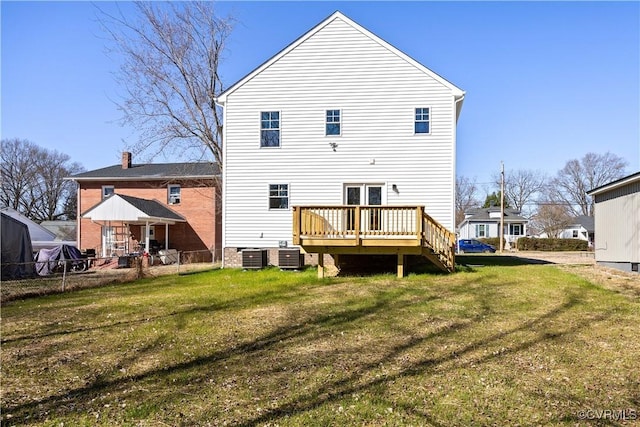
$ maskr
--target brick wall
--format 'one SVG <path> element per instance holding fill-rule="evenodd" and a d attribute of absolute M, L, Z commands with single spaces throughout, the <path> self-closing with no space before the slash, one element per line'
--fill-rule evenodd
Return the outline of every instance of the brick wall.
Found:
<path fill-rule="evenodd" d="M 169 225 L 169 247 L 182 251 L 197 251 L 206 250 L 215 251 L 217 260 L 221 258 L 221 211 L 212 181 L 171 181 L 181 186 L 181 199 L 179 204 L 168 205 L 168 190 L 166 181 L 110 182 L 105 181 L 79 182 L 79 210 L 82 214 L 102 201 L 102 185 L 112 185 L 116 194 L 126 195 L 146 199 L 159 201 L 184 217 L 188 222 Z M 80 232 L 79 241 L 79 247 L 83 249 L 94 248 L 99 254 L 102 248 L 101 225 L 92 223 L 89 219 L 79 219 Z M 158 224 L 155 228 L 155 239 L 161 242 L 166 242 L 165 226 Z M 143 239 L 141 235 L 141 227 L 133 224 L 130 228 L 134 243 Z"/>

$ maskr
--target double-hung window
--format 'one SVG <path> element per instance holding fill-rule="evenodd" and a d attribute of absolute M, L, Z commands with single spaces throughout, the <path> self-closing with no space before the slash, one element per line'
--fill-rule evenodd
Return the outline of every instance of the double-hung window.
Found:
<path fill-rule="evenodd" d="M 269 209 L 288 209 L 289 203 L 288 184 L 269 184 Z"/>
<path fill-rule="evenodd" d="M 430 108 L 415 108 L 415 118 L 414 131 L 417 135 L 421 133 L 426 134 L 430 133 Z"/>
<path fill-rule="evenodd" d="M 509 234 L 514 236 L 518 236 L 522 235 L 522 225 L 520 224 L 510 224 L 510 232 Z"/>
<path fill-rule="evenodd" d="M 180 204 L 181 198 L 181 189 L 180 185 L 175 185 L 171 184 L 169 185 L 168 186 L 168 203 L 171 204 Z"/>
<path fill-rule="evenodd" d="M 113 185 L 106 185 L 102 186 L 102 200 L 106 199 L 107 198 L 115 193 L 115 190 Z"/>
<path fill-rule="evenodd" d="M 280 147 L 280 112 L 276 111 L 272 111 L 270 112 L 261 112 L 261 124 L 260 147 Z"/>
<path fill-rule="evenodd" d="M 476 227 L 476 237 L 487 237 L 487 228 L 486 224 L 476 224 L 475 229 Z"/>
<path fill-rule="evenodd" d="M 326 136 L 339 136 L 341 133 L 341 110 L 326 110 L 326 127 L 325 125 L 326 132 Z"/>

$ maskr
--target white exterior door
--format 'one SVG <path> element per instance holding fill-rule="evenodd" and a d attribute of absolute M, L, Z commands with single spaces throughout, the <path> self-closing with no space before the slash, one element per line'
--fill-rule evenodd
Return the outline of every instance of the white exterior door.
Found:
<path fill-rule="evenodd" d="M 345 204 L 350 206 L 355 205 L 380 206 L 383 204 L 383 184 L 346 184 L 344 187 L 344 194 Z M 361 229 L 366 230 L 380 230 L 380 209 L 369 209 L 368 212 L 362 212 L 361 223 Z M 351 210 L 347 212 L 347 230 L 353 230 L 355 227 L 355 212 Z"/>

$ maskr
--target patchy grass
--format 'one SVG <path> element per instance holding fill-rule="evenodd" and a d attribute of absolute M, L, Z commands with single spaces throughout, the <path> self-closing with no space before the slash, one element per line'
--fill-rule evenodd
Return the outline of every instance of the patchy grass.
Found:
<path fill-rule="evenodd" d="M 318 280 L 314 270 L 300 272 L 220 270 L 178 277 L 170 276 L 142 280 L 133 284 L 92 289 L 10 303 L 2 309 L 2 425 L 279 425 L 283 426 L 370 425 L 576 425 L 592 423 L 581 419 L 582 411 L 623 411 L 632 417 L 640 412 L 640 379 L 638 375 L 640 300 L 637 295 L 616 293 L 551 265 L 526 265 L 510 260 L 507 266 L 468 267 L 453 275 L 412 275 L 401 280 L 389 275 Z M 610 418 L 595 422 L 615 424 Z"/>

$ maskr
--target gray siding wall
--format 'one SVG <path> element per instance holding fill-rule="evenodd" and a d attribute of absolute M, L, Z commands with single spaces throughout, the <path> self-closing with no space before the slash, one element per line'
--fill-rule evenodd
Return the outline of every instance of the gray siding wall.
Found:
<path fill-rule="evenodd" d="M 636 182 L 595 196 L 595 256 L 597 262 L 634 263 L 640 262 L 640 182 Z"/>
<path fill-rule="evenodd" d="M 289 205 L 344 204 L 343 189 L 346 183 L 374 183 L 383 185 L 383 203 L 391 205 L 424 205 L 428 213 L 450 230 L 454 229 L 455 134 L 455 105 L 452 90 L 340 19 L 336 19 L 227 96 L 225 108 L 224 247 L 276 247 L 281 240 L 292 242 L 292 210 L 270 210 L 268 204 L 268 184 L 289 184 Z M 280 111 L 282 145 L 278 148 L 260 148 L 260 111 Z M 431 107 L 431 134 L 414 134 L 414 110 L 418 107 Z M 341 109 L 341 136 L 325 136 L 325 113 L 327 109 Z M 337 144 L 335 151 L 330 146 L 331 141 Z M 394 183 L 398 192 L 391 190 Z"/>

